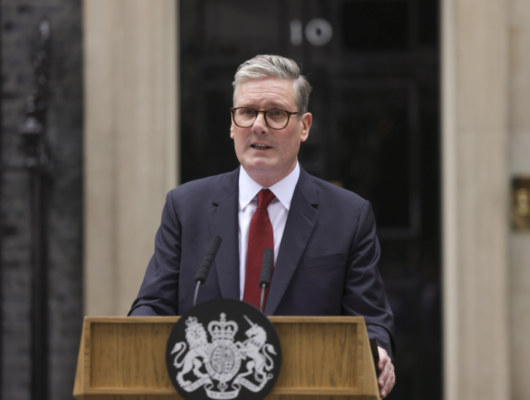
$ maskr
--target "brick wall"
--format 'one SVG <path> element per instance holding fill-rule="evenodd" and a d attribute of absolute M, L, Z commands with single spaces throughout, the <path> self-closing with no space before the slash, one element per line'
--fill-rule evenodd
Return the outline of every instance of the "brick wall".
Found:
<path fill-rule="evenodd" d="M 2 104 L 2 164 L 12 166 L 22 166 L 23 156 L 18 128 L 24 118 L 24 99 L 30 92 L 33 79 L 31 62 L 33 46 L 36 42 L 39 22 L 44 18 L 49 19 L 52 35 L 52 50 L 50 66 L 50 96 L 47 115 L 48 121 L 47 137 L 50 145 L 53 165 L 48 216 L 49 274 L 49 399 L 72 399 L 73 382 L 82 321 L 82 53 L 81 0 L 1 0 Z M 27 171 L 20 169 L 4 169 L 1 182 L 1 218 L 2 240 L 1 258 L 2 290 L 2 384 L 0 392 L 2 400 L 25 400 L 30 398 L 31 357 L 30 348 L 30 292 L 31 288 L 29 186 Z"/>

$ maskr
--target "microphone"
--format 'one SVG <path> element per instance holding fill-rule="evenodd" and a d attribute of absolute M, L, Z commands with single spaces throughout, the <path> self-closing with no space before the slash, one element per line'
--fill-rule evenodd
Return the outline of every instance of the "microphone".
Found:
<path fill-rule="evenodd" d="M 274 256 L 273 250 L 269 248 L 264 250 L 262 262 L 262 266 L 259 284 L 262 289 L 261 294 L 260 309 L 263 313 L 264 303 L 264 298 L 265 290 L 269 287 L 270 283 L 272 268 L 273 268 Z"/>
<path fill-rule="evenodd" d="M 214 236 L 211 241 L 206 254 L 196 276 L 196 280 L 197 284 L 195 292 L 193 306 L 195 306 L 197 301 L 198 293 L 200 285 L 205 282 L 206 279 L 219 248 L 222 241 L 221 237 Z"/>

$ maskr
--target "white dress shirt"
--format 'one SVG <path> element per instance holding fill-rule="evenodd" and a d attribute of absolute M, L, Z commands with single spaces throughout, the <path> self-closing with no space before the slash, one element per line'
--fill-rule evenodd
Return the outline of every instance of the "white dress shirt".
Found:
<path fill-rule="evenodd" d="M 264 188 L 253 180 L 241 166 L 239 177 L 239 245 L 240 267 L 240 299 L 243 300 L 246 271 L 246 262 L 250 223 L 253 216 L 257 208 L 257 194 Z M 294 170 L 286 177 L 269 188 L 276 197 L 272 200 L 267 209 L 273 230 L 274 242 L 274 262 L 276 263 L 278 253 L 293 195 L 300 173 L 300 169 L 298 161 Z"/>

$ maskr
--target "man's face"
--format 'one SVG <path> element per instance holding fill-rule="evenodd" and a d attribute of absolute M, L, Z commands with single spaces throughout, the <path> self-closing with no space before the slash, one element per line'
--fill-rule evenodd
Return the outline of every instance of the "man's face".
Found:
<path fill-rule="evenodd" d="M 295 167 L 300 146 L 307 139 L 312 120 L 311 113 L 305 113 L 299 120 L 298 115 L 292 115 L 287 126 L 283 129 L 277 130 L 272 129 L 266 124 L 263 113 L 259 113 L 252 127 L 242 128 L 236 125 L 232 119 L 230 135 L 234 142 L 236 154 L 239 161 L 249 175 L 262 186 L 270 186 L 287 176 Z M 265 79 L 250 80 L 241 84 L 238 89 L 234 107 L 248 107 L 257 110 L 266 110 L 277 108 L 292 112 L 299 111 L 296 106 L 293 85 L 291 81 L 274 78 L 263 78 Z M 259 147 L 255 145 L 264 145 Z"/>

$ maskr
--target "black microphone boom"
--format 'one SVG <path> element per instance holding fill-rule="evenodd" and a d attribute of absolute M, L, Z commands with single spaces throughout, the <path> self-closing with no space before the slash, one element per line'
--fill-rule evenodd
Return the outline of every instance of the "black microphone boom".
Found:
<path fill-rule="evenodd" d="M 212 238 L 207 252 L 200 267 L 196 276 L 196 281 L 200 281 L 202 284 L 205 281 L 210 269 L 216 254 L 219 248 L 222 241 L 220 237 L 217 236 Z"/>
<path fill-rule="evenodd" d="M 197 301 L 198 291 L 201 284 L 204 283 L 212 265 L 219 248 L 222 240 L 219 236 L 214 236 L 211 241 L 206 254 L 196 276 L 196 280 L 197 284 L 194 299 L 193 305 L 195 306 Z"/>
<path fill-rule="evenodd" d="M 272 249 L 269 248 L 264 250 L 262 262 L 262 267 L 259 284 L 261 288 L 265 284 L 265 288 L 269 287 L 270 283 L 271 274 L 273 263 L 274 254 Z"/>
<path fill-rule="evenodd" d="M 264 250 L 262 262 L 262 267 L 261 271 L 259 284 L 262 289 L 261 296 L 260 308 L 263 313 L 264 297 L 265 289 L 269 287 L 270 283 L 272 268 L 273 268 L 274 256 L 273 250 L 269 248 Z"/>

